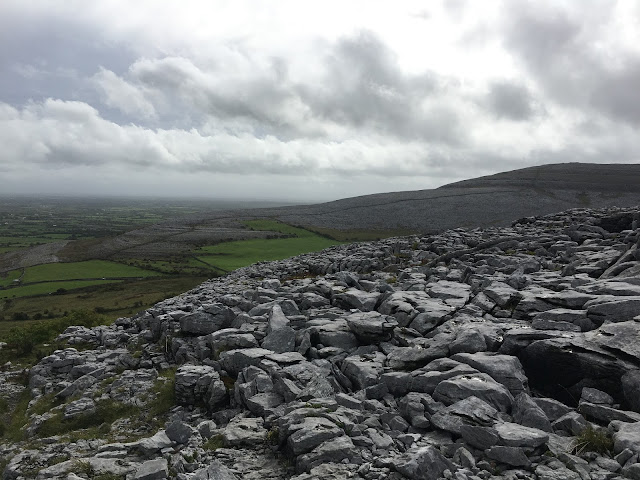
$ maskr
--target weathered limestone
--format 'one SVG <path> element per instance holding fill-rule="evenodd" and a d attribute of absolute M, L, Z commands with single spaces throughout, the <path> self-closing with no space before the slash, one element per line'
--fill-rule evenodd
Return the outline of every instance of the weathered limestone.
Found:
<path fill-rule="evenodd" d="M 637 210 L 579 210 L 520 220 L 509 227 L 450 231 L 435 235 L 338 246 L 323 252 L 246 267 L 161 303 L 132 318 L 94 329 L 70 328 L 60 337 L 76 346 L 55 351 L 29 370 L 29 391 L 36 399 L 27 410 L 25 430 L 30 442 L 0 443 L 0 456 L 9 459 L 2 478 L 80 479 L 77 458 L 98 472 L 143 479 L 167 478 L 277 480 L 359 479 L 533 480 L 538 479 L 611 480 L 640 477 L 640 311 L 636 311 L 640 294 L 640 231 L 624 219 L 623 232 L 605 230 L 610 215 L 636 216 Z M 98 427 L 105 437 L 68 443 L 63 436 L 40 437 L 58 422 L 87 422 L 106 408 L 135 413 Z M 594 452 L 595 445 L 575 444 L 588 427 L 614 443 L 612 455 Z M 176 404 L 157 414 L 156 395 L 166 396 L 169 385 L 174 389 Z M 21 391 L 0 368 L 0 396 Z M 123 444 L 132 435 L 142 439 Z M 150 408 L 156 418 L 145 417 Z"/>

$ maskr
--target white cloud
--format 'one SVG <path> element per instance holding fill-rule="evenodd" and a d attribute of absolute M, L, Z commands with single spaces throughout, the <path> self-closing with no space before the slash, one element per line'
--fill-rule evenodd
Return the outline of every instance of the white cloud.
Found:
<path fill-rule="evenodd" d="M 91 78 L 103 93 L 105 97 L 104 103 L 108 106 L 118 109 L 124 113 L 130 115 L 150 119 L 155 118 L 156 114 L 154 106 L 151 101 L 147 100 L 145 93 L 140 87 L 134 86 L 112 72 L 101 67 L 99 71 Z"/>
<path fill-rule="evenodd" d="M 636 162 L 640 144 L 636 130 L 640 120 L 640 34 L 635 26 L 640 12 L 630 1 L 559 2 L 487 1 L 428 2 L 412 0 L 392 5 L 385 1 L 322 2 L 313 4 L 291 0 L 274 3 L 234 0 L 171 2 L 108 0 L 98 2 L 42 0 L 36 3 L 7 0 L 0 3 L 0 31 L 17 46 L 0 56 L 0 190 L 12 184 L 37 185 L 39 176 L 66 185 L 74 178 L 116 192 L 116 183 L 170 185 L 179 178 L 186 193 L 198 184 L 206 192 L 206 179 L 224 178 L 231 193 L 251 183 L 253 190 L 272 197 L 285 190 L 316 198 L 436 186 L 441 183 L 546 162 L 571 161 Z"/>

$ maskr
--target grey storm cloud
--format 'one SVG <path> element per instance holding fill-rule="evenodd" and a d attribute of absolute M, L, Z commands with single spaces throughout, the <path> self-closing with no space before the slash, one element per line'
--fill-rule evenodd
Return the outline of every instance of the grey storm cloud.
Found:
<path fill-rule="evenodd" d="M 160 59 L 141 60 L 132 65 L 129 71 L 129 77 L 148 90 L 163 94 L 164 110 L 187 109 L 192 112 L 199 112 L 201 120 L 205 115 L 225 120 L 241 118 L 250 121 L 254 127 L 259 125 L 263 134 L 285 134 L 287 130 L 296 130 L 304 126 L 296 126 L 300 119 L 293 117 L 287 110 L 292 104 L 300 101 L 282 73 L 282 66 L 276 61 L 265 68 L 256 65 L 251 76 L 238 77 L 236 73 L 226 71 L 221 67 L 208 70 L 201 69 L 189 59 L 181 57 L 168 57 Z"/>
<path fill-rule="evenodd" d="M 95 102 L 99 99 L 87 79 L 95 70 L 97 64 L 114 71 L 119 72 L 126 70 L 136 57 L 132 50 L 122 42 L 105 39 L 97 25 L 88 25 L 72 16 L 58 16 L 54 18 L 43 13 L 34 16 L 32 10 L 14 10 L 10 14 L 0 15 L 0 42 L 3 46 L 0 50 L 0 89 L 3 93 L 1 99 L 15 106 L 21 105 L 30 100 L 37 101 L 52 97 L 72 100 L 79 99 Z"/>
<path fill-rule="evenodd" d="M 182 103 L 182 107 L 224 120 L 241 119 L 249 121 L 257 134 L 273 134 L 285 138 L 295 138 L 299 136 L 326 136 L 330 124 L 359 131 L 386 135 L 405 140 L 424 140 L 453 144 L 463 143 L 465 135 L 456 111 L 436 98 L 447 90 L 447 81 L 430 72 L 417 75 L 409 75 L 402 72 L 393 53 L 371 32 L 362 32 L 357 35 L 340 39 L 318 58 L 322 72 L 321 76 L 305 83 L 290 78 L 286 59 L 274 57 L 264 65 L 241 51 L 243 59 L 252 63 L 252 75 L 240 77 L 221 66 L 202 68 L 188 58 L 178 57 L 139 60 L 129 68 L 128 78 L 146 90 L 163 92 L 167 103 L 174 112 L 176 98 Z M 133 89 L 111 72 L 101 70 L 100 77 L 101 85 L 109 77 L 111 85 L 120 81 L 122 89 L 131 89 L 129 97 L 133 97 Z M 124 102 L 122 107 L 130 109 L 147 102 L 138 97 L 135 102 Z"/>
<path fill-rule="evenodd" d="M 519 84 L 503 81 L 492 83 L 489 87 L 489 92 L 487 96 L 488 108 L 498 117 L 502 117 L 517 121 L 522 121 L 530 119 L 535 113 L 532 96 L 528 89 L 524 86 Z"/>
<path fill-rule="evenodd" d="M 341 39 L 327 55 L 325 77 L 321 79 L 318 85 L 304 85 L 299 87 L 302 97 L 315 113 L 333 122 L 348 124 L 356 128 L 370 128 L 402 138 L 427 140 L 455 144 L 461 143 L 464 135 L 455 111 L 445 106 L 439 105 L 423 106 L 424 102 L 443 92 L 445 84 L 435 73 L 427 72 L 420 75 L 407 75 L 402 72 L 393 53 L 372 32 L 362 32 L 355 36 Z"/>
<path fill-rule="evenodd" d="M 554 101 L 587 111 L 591 109 L 608 117 L 637 125 L 640 121 L 640 51 L 608 51 L 603 54 L 597 30 L 600 26 L 597 21 L 580 16 L 585 14 L 579 10 L 570 14 L 559 5 L 544 9 L 528 2 L 508 2 L 509 10 L 505 26 L 506 34 L 504 43 L 517 57 L 543 89 Z M 607 2 L 593 2 L 602 7 L 602 12 L 598 19 L 604 21 L 608 17 Z"/>

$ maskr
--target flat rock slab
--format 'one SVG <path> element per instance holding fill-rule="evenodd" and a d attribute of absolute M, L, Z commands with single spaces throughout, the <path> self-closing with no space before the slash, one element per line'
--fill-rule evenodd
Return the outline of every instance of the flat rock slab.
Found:
<path fill-rule="evenodd" d="M 494 446 L 485 451 L 486 456 L 501 463 L 514 467 L 530 467 L 531 462 L 522 448 L 509 446 Z"/>
<path fill-rule="evenodd" d="M 442 381 L 447 379 L 464 375 L 479 373 L 476 369 L 466 364 L 447 359 L 442 359 L 447 361 L 441 369 L 432 370 L 428 369 L 434 365 L 438 360 L 431 362 L 425 369 L 421 369 L 411 372 L 411 376 L 410 391 L 417 392 L 427 393 L 431 395 Z"/>
<path fill-rule="evenodd" d="M 347 357 L 343 362 L 342 367 L 342 371 L 347 378 L 351 381 L 356 389 L 360 390 L 370 386 L 378 385 L 386 356 L 378 351 L 373 354 Z"/>
<path fill-rule="evenodd" d="M 291 432 L 295 427 L 295 431 L 287 438 L 287 443 L 294 455 L 297 455 L 309 452 L 327 440 L 343 435 L 345 433 L 331 421 L 323 417 L 306 417 L 303 422 L 289 428 Z"/>
<path fill-rule="evenodd" d="M 194 474 L 191 478 L 193 480 L 238 480 L 238 477 L 233 474 L 229 469 L 216 460 L 212 460 L 208 467 L 198 470 Z"/>
<path fill-rule="evenodd" d="M 160 431 L 151 437 L 145 438 L 131 444 L 127 444 L 127 446 L 131 446 L 137 449 L 144 455 L 148 457 L 153 456 L 163 449 L 172 445 L 172 441 L 168 437 L 164 431 Z"/>
<path fill-rule="evenodd" d="M 220 355 L 220 361 L 226 371 L 236 377 L 240 371 L 249 366 L 256 366 L 266 357 L 276 352 L 262 348 L 250 348 L 248 349 L 239 349 L 223 352 Z"/>
<path fill-rule="evenodd" d="M 296 461 L 296 470 L 299 472 L 307 472 L 312 468 L 325 463 L 339 463 L 344 459 L 350 458 L 357 453 L 351 438 L 344 436 L 340 436 L 326 441 L 310 452 L 299 456 Z"/>
<path fill-rule="evenodd" d="M 455 360 L 469 365 L 477 370 L 488 374 L 497 382 L 508 388 L 510 392 L 514 395 L 528 390 L 528 379 L 520 362 L 517 357 L 481 352 L 476 353 L 461 353 L 450 357 Z"/>
<path fill-rule="evenodd" d="M 587 333 L 585 337 L 588 341 L 592 341 L 597 345 L 604 347 L 610 350 L 616 350 L 635 359 L 636 362 L 640 362 L 640 322 L 634 321 L 628 321 L 619 323 L 602 325 L 597 331 Z M 640 302 L 637 307 L 640 309 Z M 639 309 L 636 314 L 640 314 Z"/>
<path fill-rule="evenodd" d="M 464 283 L 455 282 L 447 280 L 441 280 L 427 287 L 427 291 L 431 297 L 441 299 L 448 305 L 458 308 L 464 306 L 469 300 L 472 291 L 471 286 Z"/>
<path fill-rule="evenodd" d="M 514 447 L 535 448 L 544 444 L 549 440 L 549 436 L 547 433 L 537 429 L 523 426 L 515 423 L 504 422 L 493 425 L 496 431 L 500 442 L 502 445 Z"/>
<path fill-rule="evenodd" d="M 345 310 L 356 309 L 362 312 L 369 312 L 374 310 L 379 297 L 380 297 L 380 293 L 376 292 L 367 292 L 353 288 L 349 288 L 346 292 L 334 296 L 333 304 L 344 308 Z"/>
<path fill-rule="evenodd" d="M 632 297 L 613 297 L 609 301 L 594 303 L 597 301 L 588 302 L 585 306 L 589 317 L 598 319 L 601 324 L 603 321 L 618 322 L 625 322 L 631 320 L 635 317 L 640 314 L 640 296 Z"/>
<path fill-rule="evenodd" d="M 349 328 L 356 336 L 359 340 L 365 343 L 370 343 L 389 340 L 394 329 L 398 324 L 394 318 L 375 312 L 369 312 L 365 313 L 355 313 L 348 316 L 345 319 Z"/>
<path fill-rule="evenodd" d="M 630 281 L 610 279 L 612 280 L 598 281 L 576 287 L 578 291 L 590 294 L 601 295 L 637 296 L 640 296 L 640 284 L 630 282 Z"/>
<path fill-rule="evenodd" d="M 243 445 L 255 445 L 264 443 L 268 431 L 263 426 L 264 422 L 262 418 L 234 418 L 229 423 L 223 432 L 223 441 L 225 446 L 231 447 Z"/>
<path fill-rule="evenodd" d="M 442 381 L 436 388 L 432 397 L 446 405 L 450 405 L 467 397 L 474 396 L 484 401 L 498 410 L 504 412 L 510 411 L 514 399 L 508 390 L 488 375 L 483 373 L 476 373 L 478 374 L 466 375 L 456 377 Z"/>
<path fill-rule="evenodd" d="M 386 358 L 386 365 L 395 370 L 414 370 L 429 364 L 431 361 L 448 356 L 449 350 L 448 343 L 433 341 L 425 347 L 420 346 L 412 347 L 400 347 L 396 348 L 389 353 Z"/>
<path fill-rule="evenodd" d="M 163 458 L 155 459 L 144 462 L 136 471 L 133 477 L 134 480 L 160 480 L 168 478 L 169 473 L 168 470 L 168 464 L 167 460 Z"/>
<path fill-rule="evenodd" d="M 640 456 L 640 422 L 631 423 L 617 422 L 616 423 L 617 432 L 613 434 L 614 444 L 614 452 L 619 453 L 627 448 Z"/>
<path fill-rule="evenodd" d="M 492 426 L 498 419 L 498 411 L 493 407 L 482 400 L 474 396 L 470 396 L 434 413 L 431 417 L 431 421 L 432 425 L 438 428 L 458 435 L 462 435 L 462 429 L 466 426 Z"/>
<path fill-rule="evenodd" d="M 232 322 L 235 317 L 234 311 L 222 304 L 217 303 L 205 306 L 202 311 L 192 313 L 180 318 L 181 331 L 186 334 L 199 335 L 206 335 L 221 329 L 230 327 Z"/>

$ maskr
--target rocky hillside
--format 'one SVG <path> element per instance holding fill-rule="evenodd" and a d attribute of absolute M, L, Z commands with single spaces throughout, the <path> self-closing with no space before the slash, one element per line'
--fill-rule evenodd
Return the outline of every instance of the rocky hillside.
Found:
<path fill-rule="evenodd" d="M 21 387 L 18 373 L 5 365 L 0 391 L 11 409 L 20 395 L 29 402 L 17 406 L 11 423 L 18 431 L 7 431 L 0 447 L 4 479 L 280 479 L 453 479 L 457 480 L 520 479 L 571 480 L 640 479 L 640 208 L 577 209 L 554 215 L 524 218 L 509 227 L 449 230 L 437 235 L 389 239 L 379 242 L 346 245 L 284 261 L 252 265 L 159 304 L 133 318 L 121 318 L 112 326 L 89 329 L 72 326 L 60 336 L 69 346 L 46 357 L 23 375 L 29 386 Z"/>
<path fill-rule="evenodd" d="M 433 233 L 452 228 L 467 227 L 508 226 L 515 218 L 553 213 L 575 207 L 601 208 L 611 206 L 636 205 L 640 203 L 640 165 L 610 164 L 566 163 L 536 166 L 468 180 L 446 185 L 436 189 L 387 193 L 350 198 L 317 205 L 271 209 L 272 214 L 285 221 L 314 227 L 340 229 L 385 229 L 394 228 Z"/>

